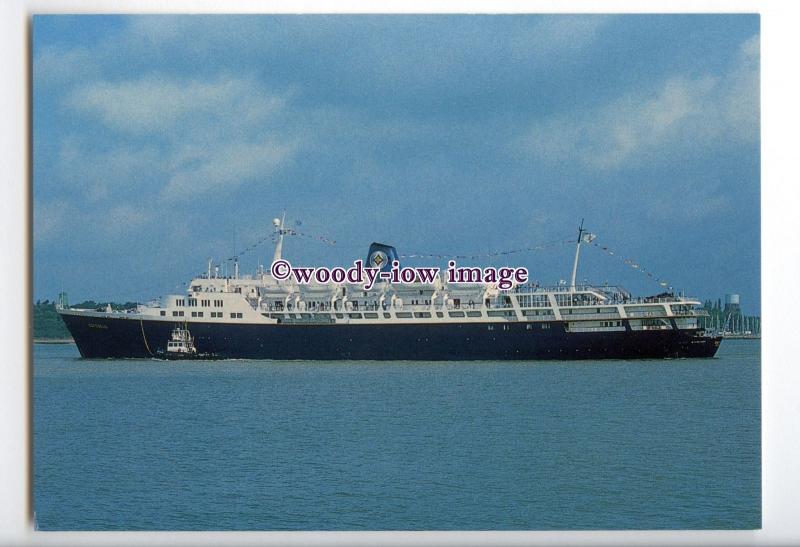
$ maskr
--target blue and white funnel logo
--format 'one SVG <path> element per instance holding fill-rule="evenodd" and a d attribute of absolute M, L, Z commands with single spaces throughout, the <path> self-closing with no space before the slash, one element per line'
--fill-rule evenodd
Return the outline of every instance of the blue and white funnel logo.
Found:
<path fill-rule="evenodd" d="M 367 255 L 366 266 L 372 268 L 376 268 L 383 272 L 390 272 L 392 268 L 392 262 L 398 260 L 398 256 L 395 248 L 392 246 L 374 242 L 370 246 Z"/>
<path fill-rule="evenodd" d="M 390 260 L 387 255 L 384 251 L 379 250 L 371 254 L 369 260 L 369 266 L 375 268 L 382 269 Z"/>

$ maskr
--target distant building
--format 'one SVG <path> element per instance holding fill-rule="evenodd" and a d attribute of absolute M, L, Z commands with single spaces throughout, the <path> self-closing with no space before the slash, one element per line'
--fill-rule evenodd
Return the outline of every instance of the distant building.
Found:
<path fill-rule="evenodd" d="M 738 294 L 726 294 L 725 296 L 724 313 L 731 313 L 736 315 L 741 313 L 740 304 L 740 299 Z"/>

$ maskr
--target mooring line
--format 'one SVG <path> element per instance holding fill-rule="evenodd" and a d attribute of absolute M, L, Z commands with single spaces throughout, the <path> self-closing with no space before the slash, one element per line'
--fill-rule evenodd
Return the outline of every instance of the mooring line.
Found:
<path fill-rule="evenodd" d="M 143 325 L 143 321 L 144 320 L 140 319 L 140 325 L 142 334 L 146 349 L 152 358 L 153 354 L 149 347 L 144 330 Z"/>

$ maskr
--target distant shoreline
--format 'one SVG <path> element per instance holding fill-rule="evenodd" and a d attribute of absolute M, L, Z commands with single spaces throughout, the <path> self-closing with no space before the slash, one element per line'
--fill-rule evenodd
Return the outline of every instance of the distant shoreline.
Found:
<path fill-rule="evenodd" d="M 71 338 L 34 338 L 34 344 L 75 344 L 74 340 Z"/>

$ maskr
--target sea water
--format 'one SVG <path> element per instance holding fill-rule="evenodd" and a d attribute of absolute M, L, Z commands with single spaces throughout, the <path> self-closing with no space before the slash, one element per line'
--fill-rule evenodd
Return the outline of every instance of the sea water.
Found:
<path fill-rule="evenodd" d="M 760 527 L 760 342 L 751 340 L 725 340 L 715 359 L 620 361 L 458 362 L 357 362 L 81 360 L 75 345 L 36 345 L 34 349 L 34 504 L 40 530 L 454 530 L 645 529 L 750 529 Z"/>

